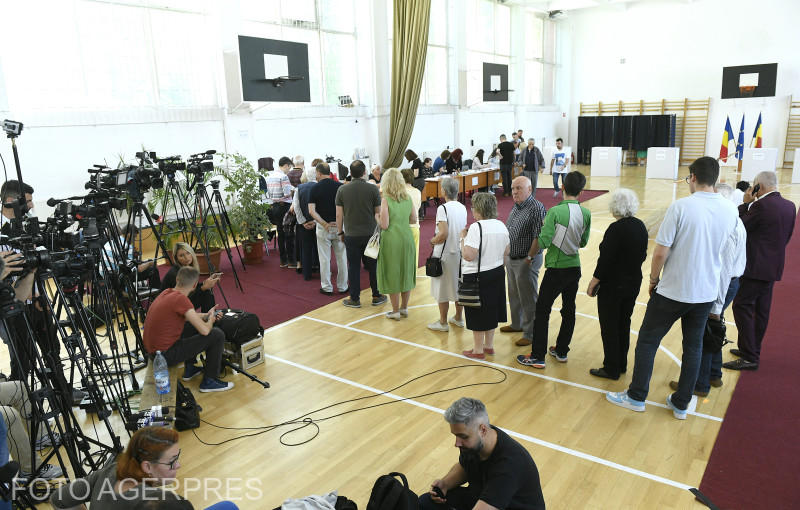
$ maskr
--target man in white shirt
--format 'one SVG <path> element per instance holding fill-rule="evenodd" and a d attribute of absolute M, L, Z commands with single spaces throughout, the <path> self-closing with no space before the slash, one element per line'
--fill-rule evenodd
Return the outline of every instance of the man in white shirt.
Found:
<path fill-rule="evenodd" d="M 572 160 L 570 147 L 564 147 L 562 138 L 558 138 L 556 141 L 556 149 L 551 160 L 550 168 L 553 178 L 553 183 L 554 191 L 553 198 L 557 198 L 560 188 L 558 181 L 560 176 L 563 185 L 564 178 L 570 170 Z"/>
<path fill-rule="evenodd" d="M 703 338 L 706 323 L 719 290 L 723 245 L 734 232 L 738 221 L 736 209 L 730 201 L 713 191 L 719 174 L 719 163 L 712 157 L 700 157 L 689 166 L 690 174 L 686 179 L 692 195 L 674 202 L 670 205 L 658 233 L 650 271 L 650 298 L 640 330 L 635 352 L 635 362 L 632 380 L 627 391 L 607 393 L 606 397 L 611 403 L 638 412 L 644 411 L 656 353 L 663 338 L 677 320 L 681 320 L 683 335 L 683 351 L 680 377 L 677 391 L 667 397 L 667 404 L 677 419 L 685 419 L 697 378 L 701 359 Z"/>

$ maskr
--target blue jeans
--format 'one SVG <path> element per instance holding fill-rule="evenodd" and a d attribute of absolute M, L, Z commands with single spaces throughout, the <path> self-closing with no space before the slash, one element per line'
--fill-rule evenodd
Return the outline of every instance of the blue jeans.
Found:
<path fill-rule="evenodd" d="M 630 399 L 642 402 L 646 400 L 649 390 L 655 356 L 662 339 L 676 321 L 680 318 L 683 337 L 682 343 L 683 351 L 678 391 L 671 396 L 672 404 L 678 409 L 684 410 L 690 402 L 697 378 L 702 352 L 702 344 L 705 327 L 713 302 L 701 303 L 684 303 L 672 300 L 655 292 L 649 300 L 644 319 L 641 326 L 635 352 L 635 362 L 632 380 L 627 392 Z"/>
<path fill-rule="evenodd" d="M 695 390 L 701 392 L 706 392 L 710 391 L 710 379 L 720 379 L 722 376 L 722 350 L 715 353 L 709 353 L 703 352 L 697 381 L 695 386 Z M 722 315 L 733 300 L 739 288 L 739 278 L 734 276 L 731 280 L 723 305 L 720 315 Z"/>
<path fill-rule="evenodd" d="M 206 508 L 205 510 L 238 510 L 238 506 L 232 502 L 228 501 L 220 501 Z"/>
<path fill-rule="evenodd" d="M 557 191 L 556 192 L 560 190 L 559 181 L 559 177 L 561 177 L 561 182 L 563 186 L 564 178 L 567 174 L 565 173 L 555 173 L 555 171 L 552 175 L 553 179 L 553 183 L 554 191 Z"/>

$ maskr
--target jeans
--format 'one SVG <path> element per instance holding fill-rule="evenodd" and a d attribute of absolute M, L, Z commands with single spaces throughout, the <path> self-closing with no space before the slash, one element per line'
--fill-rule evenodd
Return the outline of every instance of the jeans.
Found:
<path fill-rule="evenodd" d="M 568 268 L 547 268 L 540 286 L 538 300 L 536 304 L 535 327 L 533 336 L 531 357 L 540 360 L 544 360 L 547 351 L 549 320 L 552 306 L 556 298 L 561 294 L 562 302 L 561 312 L 562 322 L 557 339 L 556 352 L 561 356 L 567 355 L 575 324 L 575 299 L 581 274 L 580 267 L 572 267 Z"/>
<path fill-rule="evenodd" d="M 193 363 L 196 355 L 204 351 L 206 352 L 206 364 L 204 372 L 204 376 L 210 379 L 218 377 L 220 372 L 225 336 L 224 332 L 218 327 L 213 327 L 208 335 L 197 334 L 192 336 L 183 336 L 176 341 L 167 351 L 163 353 L 168 365 L 173 366 L 180 362 Z"/>
<path fill-rule="evenodd" d="M 360 302 L 360 286 L 361 264 L 362 262 L 369 275 L 369 279 L 373 297 L 378 297 L 381 295 L 378 289 L 376 272 L 377 260 L 364 256 L 364 252 L 371 236 L 348 236 L 346 235 L 344 239 L 347 260 L 350 298 L 354 302 Z"/>
<path fill-rule="evenodd" d="M 507 164 L 501 163 L 499 165 L 502 177 L 503 193 L 505 195 L 511 195 L 511 185 L 512 177 L 511 179 L 512 171 L 512 164 Z"/>
<path fill-rule="evenodd" d="M 328 239 L 326 230 L 319 225 L 316 225 L 316 237 L 320 268 L 321 289 L 325 291 L 333 291 L 331 280 L 331 248 L 336 258 L 337 268 L 337 275 L 336 284 L 338 292 L 343 292 L 347 290 L 348 286 L 348 270 L 344 242 L 337 238 L 333 240 Z"/>
<path fill-rule="evenodd" d="M 312 279 L 313 268 L 318 262 L 316 235 L 316 227 L 307 229 L 298 223 L 296 231 L 300 253 L 300 260 L 302 267 L 302 272 L 304 280 L 308 281 Z"/>
<path fill-rule="evenodd" d="M 536 305 L 538 298 L 538 290 L 539 272 L 542 265 L 543 256 L 540 252 L 534 258 L 529 265 L 525 259 L 512 259 L 506 256 L 505 263 L 507 269 L 508 291 L 511 313 L 511 328 L 522 330 L 522 337 L 532 340 L 534 332 Z"/>
<path fill-rule="evenodd" d="M 558 192 L 560 189 L 558 181 L 559 181 L 559 177 L 561 177 L 561 182 L 563 186 L 564 181 L 564 177 L 568 174 L 564 173 L 556 173 L 555 170 L 552 175 L 553 179 L 553 185 L 554 191 Z"/>
<path fill-rule="evenodd" d="M 683 337 L 682 343 L 683 351 L 678 391 L 672 394 L 671 399 L 673 405 L 680 410 L 685 410 L 690 402 L 697 378 L 702 352 L 702 344 L 705 327 L 713 302 L 701 303 L 684 303 L 672 300 L 654 292 L 648 303 L 644 319 L 641 326 L 635 351 L 635 362 L 632 380 L 627 392 L 630 399 L 642 402 L 646 400 L 649 390 L 649 384 L 652 374 L 655 355 L 663 338 L 675 322 L 680 318 Z"/>
<path fill-rule="evenodd" d="M 720 379 L 722 376 L 722 350 L 712 353 L 703 352 L 697 381 L 695 386 L 695 390 L 701 392 L 708 392 L 710 389 L 710 379 Z M 729 305 L 733 300 L 739 288 L 739 277 L 733 277 L 730 282 L 720 315 L 721 317 Z"/>

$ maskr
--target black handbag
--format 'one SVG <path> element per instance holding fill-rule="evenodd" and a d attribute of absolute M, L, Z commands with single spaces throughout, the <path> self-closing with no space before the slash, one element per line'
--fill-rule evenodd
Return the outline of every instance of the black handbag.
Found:
<path fill-rule="evenodd" d="M 714 319 L 709 317 L 706 323 L 703 340 L 703 351 L 712 354 L 719 352 L 725 344 L 726 336 L 726 326 L 722 317 L 719 319 Z"/>
<path fill-rule="evenodd" d="M 442 245 L 442 249 L 440 253 L 440 257 L 434 257 L 433 254 L 435 250 L 435 245 L 432 245 L 431 255 L 427 258 L 425 266 L 426 274 L 429 277 L 440 277 L 443 273 L 443 269 L 441 259 L 442 254 L 443 256 L 446 243 L 447 239 L 445 237 L 445 241 Z M 442 208 L 443 207 L 447 222 L 447 211 L 445 206 L 443 204 Z"/>
<path fill-rule="evenodd" d="M 199 414 L 202 410 L 195 398 L 190 390 L 178 382 L 176 394 L 176 399 L 175 418 L 174 425 L 177 431 L 182 431 L 200 427 L 200 421 Z"/>
<path fill-rule="evenodd" d="M 480 236 L 478 256 L 478 270 L 475 274 L 475 279 L 465 280 L 461 272 L 461 264 L 459 264 L 459 280 L 456 304 L 467 307 L 481 307 L 480 294 L 480 278 L 479 276 L 481 264 L 482 232 L 481 224 L 478 222 Z"/>

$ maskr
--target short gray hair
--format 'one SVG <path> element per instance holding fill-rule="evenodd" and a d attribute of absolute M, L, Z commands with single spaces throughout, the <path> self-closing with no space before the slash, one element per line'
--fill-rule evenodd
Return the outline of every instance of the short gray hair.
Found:
<path fill-rule="evenodd" d="M 442 179 L 440 184 L 446 198 L 450 200 L 454 200 L 457 198 L 459 191 L 459 186 L 458 181 L 451 177 L 446 177 Z"/>
<path fill-rule="evenodd" d="M 754 182 L 757 182 L 761 188 L 777 188 L 777 176 L 776 172 L 772 171 L 762 171 L 755 176 Z"/>
<path fill-rule="evenodd" d="M 638 210 L 639 206 L 639 201 L 637 195 L 633 190 L 626 188 L 619 188 L 612 193 L 609 207 L 612 214 L 616 217 L 620 217 L 621 218 L 634 216 Z"/>
<path fill-rule="evenodd" d="M 472 196 L 472 209 L 480 214 L 483 219 L 493 219 L 497 218 L 497 199 L 493 194 L 485 192 L 479 192 Z"/>
<path fill-rule="evenodd" d="M 473 424 L 477 421 L 488 425 L 490 424 L 487 410 L 484 404 L 479 400 L 466 397 L 462 397 L 456 401 L 445 411 L 444 416 L 445 421 L 450 424 L 463 424 L 469 426 Z"/>
<path fill-rule="evenodd" d="M 295 167 L 299 168 L 303 168 L 304 166 L 304 157 L 301 155 L 296 155 L 293 159 L 293 163 Z"/>
<path fill-rule="evenodd" d="M 727 199 L 730 199 L 733 193 L 733 188 L 729 184 L 721 183 L 716 185 L 716 191 L 722 196 Z"/>
<path fill-rule="evenodd" d="M 532 137 L 528 139 L 528 142 L 534 142 L 535 144 L 535 139 Z"/>

